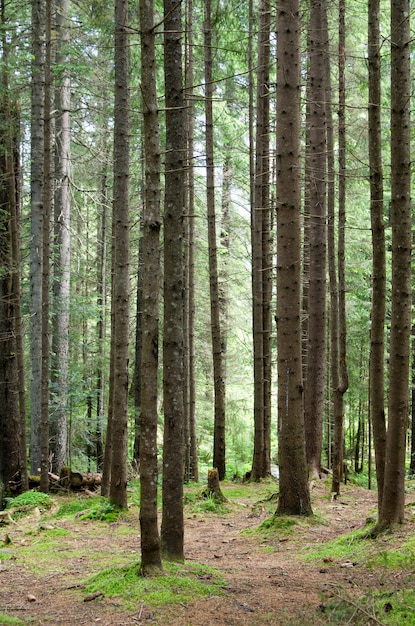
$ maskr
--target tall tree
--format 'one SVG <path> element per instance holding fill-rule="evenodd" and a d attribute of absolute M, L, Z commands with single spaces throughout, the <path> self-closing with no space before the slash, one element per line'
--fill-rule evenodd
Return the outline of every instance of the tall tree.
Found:
<path fill-rule="evenodd" d="M 183 87 L 182 52 L 182 19 L 181 4 L 173 0 L 164 0 L 164 59 L 166 122 L 165 191 L 164 202 L 164 285 L 163 338 L 163 396 L 164 414 L 162 510 L 161 541 L 162 549 L 168 558 L 181 561 L 184 557 L 183 481 L 184 473 L 184 440 L 183 435 L 184 413 L 184 404 L 182 384 L 183 378 L 183 317 L 184 303 L 183 296 L 183 220 L 186 142 Z"/>
<path fill-rule="evenodd" d="M 338 246 L 337 255 L 338 267 L 337 271 L 338 277 L 338 309 L 339 313 L 338 340 L 339 359 L 338 364 L 338 381 L 334 388 L 334 427 L 333 460 L 332 492 L 339 493 L 341 480 L 343 476 L 344 419 L 344 395 L 348 388 L 348 372 L 346 356 L 346 314 L 345 259 L 346 200 L 346 121 L 345 117 L 346 105 L 345 60 L 346 35 L 345 12 L 345 0 L 339 0 L 339 43 L 338 47 L 339 87 L 338 140 L 339 168 L 338 233 Z"/>
<path fill-rule="evenodd" d="M 264 308 L 264 299 L 269 282 L 269 255 L 263 253 L 269 230 L 266 226 L 269 209 L 269 106 L 270 8 L 268 0 L 262 0 L 259 7 L 257 83 L 256 108 L 255 171 L 253 201 L 251 212 L 252 268 L 252 277 L 254 373 L 254 449 L 252 469 L 253 481 L 265 477 L 268 463 L 265 450 L 269 449 L 269 442 L 266 442 L 266 430 L 265 421 L 266 405 L 270 407 L 270 399 L 266 393 L 265 358 L 271 347 L 264 339 L 269 336 L 269 321 Z M 269 300 L 266 312 L 270 311 Z"/>
<path fill-rule="evenodd" d="M 388 425 L 386 448 L 384 484 L 382 503 L 378 520 L 378 528 L 382 529 L 404 521 L 406 434 L 408 423 L 410 333 L 411 329 L 411 194 L 410 115 L 410 55 L 411 45 L 410 22 L 410 0 L 391 0 L 391 199 L 392 253 L 392 302 L 390 340 Z"/>
<path fill-rule="evenodd" d="M 17 225 L 17 205 L 19 181 L 18 153 L 15 148 L 17 141 L 18 126 L 17 107 L 9 98 L 9 73 L 8 46 L 5 40 L 5 5 L 3 0 L 1 4 L 2 44 L 2 63 L 0 81 L 0 205 L 0 337 L 1 344 L 0 359 L 0 509 L 3 508 L 4 497 L 10 487 L 9 482 L 14 481 L 18 489 L 22 489 L 21 481 L 24 476 L 22 470 L 21 423 L 19 412 L 18 372 L 16 330 L 17 299 L 20 295 L 16 288 L 17 283 L 14 275 L 19 272 L 19 267 L 14 265 L 15 255 L 12 248 L 17 244 L 13 232 Z"/>
<path fill-rule="evenodd" d="M 50 267 L 50 252 L 52 201 L 52 135 L 53 131 L 52 106 L 52 0 L 46 0 L 45 13 L 45 74 L 44 97 L 44 172 L 43 195 L 42 264 L 42 344 L 41 348 L 42 356 L 41 377 L 42 381 L 41 388 L 41 464 L 40 489 L 47 493 L 49 489 L 49 385 L 50 361 Z"/>
<path fill-rule="evenodd" d="M 315 0 L 311 2 L 308 41 L 309 59 L 308 114 L 308 144 L 309 206 L 310 215 L 309 224 L 309 266 L 307 358 L 312 360 L 312 366 L 307 367 L 307 377 L 304 396 L 305 412 L 306 452 L 310 476 L 320 477 L 323 434 L 326 352 L 326 229 L 327 161 L 326 116 L 325 98 L 326 94 L 326 53 L 324 42 L 326 34 L 324 29 L 323 0 Z"/>
<path fill-rule="evenodd" d="M 69 14 L 70 4 L 69 0 L 56 0 L 55 6 L 56 12 L 55 24 L 56 38 L 56 61 L 57 69 L 55 96 L 55 136 L 56 140 L 55 159 L 54 226 L 53 302 L 52 351 L 52 366 L 51 379 L 53 396 L 50 434 L 51 438 L 52 468 L 55 473 L 59 474 L 61 468 L 66 463 L 67 453 L 68 376 L 69 346 L 70 269 L 70 121 L 71 89 L 69 71 Z"/>
<path fill-rule="evenodd" d="M 160 268 L 160 227 L 161 223 L 160 210 L 160 147 L 156 77 L 154 14 L 153 3 L 146 0 L 140 0 L 142 102 L 144 123 L 145 195 L 143 222 L 142 347 L 140 432 L 140 486 L 141 565 L 144 574 L 161 569 L 160 539 L 158 530 L 157 511 L 158 468 L 157 445 L 158 405 L 158 364 Z"/>
<path fill-rule="evenodd" d="M 369 378 L 369 397 L 370 415 L 373 432 L 378 493 L 378 508 L 381 508 L 383 493 L 386 440 L 384 367 L 385 369 L 385 343 L 384 338 L 386 291 L 386 261 L 385 234 L 383 212 L 383 175 L 382 152 L 381 111 L 381 91 L 380 0 L 369 0 L 368 7 L 368 82 L 369 92 L 368 117 L 370 184 L 370 196 L 373 264 L 372 275 L 372 295 Z"/>
<path fill-rule="evenodd" d="M 187 115 L 187 208 L 188 218 L 186 222 L 187 227 L 186 248 L 186 284 L 185 295 L 186 299 L 185 312 L 187 316 L 187 348 L 185 356 L 187 369 L 187 383 L 188 387 L 186 417 L 188 424 L 188 439 L 185 443 L 187 447 L 185 477 L 197 482 L 199 477 L 198 466 L 198 456 L 196 432 L 196 411 L 195 356 L 195 214 L 195 193 L 194 156 L 194 124 L 195 110 L 193 85 L 194 81 L 193 20 L 193 0 L 189 0 L 186 5 L 187 9 L 186 20 L 187 45 L 186 50 L 186 93 L 187 101 L 186 105 Z"/>
<path fill-rule="evenodd" d="M 114 116 L 114 196 L 113 205 L 114 261 L 114 277 L 112 289 L 112 312 L 113 322 L 112 326 L 111 349 L 114 362 L 114 381 L 113 394 L 111 474 L 109 492 L 109 498 L 111 503 L 120 507 L 127 508 L 127 466 L 128 386 L 129 335 L 129 304 L 130 300 L 129 253 L 130 248 L 129 231 L 130 227 L 129 210 L 129 161 L 130 127 L 129 60 L 129 44 L 128 0 L 115 0 L 115 55 L 114 59 L 115 83 Z"/>
<path fill-rule="evenodd" d="M 214 391 L 214 435 L 213 466 L 217 468 L 220 481 L 225 477 L 226 469 L 225 396 L 225 377 L 223 333 L 220 322 L 220 313 L 216 227 L 215 194 L 214 163 L 213 110 L 213 86 L 212 35 L 211 12 L 211 0 L 206 0 L 204 4 L 204 50 L 205 72 L 205 108 L 206 174 L 208 228 L 208 245 L 211 325 L 213 363 Z"/>
<path fill-rule="evenodd" d="M 277 183 L 277 316 L 278 378 L 278 417 L 280 488 L 277 514 L 308 515 L 312 513 L 308 483 L 306 459 L 302 376 L 300 302 L 301 293 L 300 230 L 301 196 L 300 163 L 300 17 L 298 0 L 285 0 L 277 6 L 277 144 L 276 161 Z"/>
<path fill-rule="evenodd" d="M 44 3 L 40 0 L 33 0 L 32 5 L 32 14 L 31 18 L 32 32 L 31 132 L 31 208 L 30 267 L 30 350 L 31 372 L 30 405 L 30 460 L 32 473 L 38 473 L 41 463 L 40 425 L 41 413 L 41 370 L 42 348 L 41 342 L 42 332 L 42 244 L 44 157 L 44 48 L 45 19 Z"/>

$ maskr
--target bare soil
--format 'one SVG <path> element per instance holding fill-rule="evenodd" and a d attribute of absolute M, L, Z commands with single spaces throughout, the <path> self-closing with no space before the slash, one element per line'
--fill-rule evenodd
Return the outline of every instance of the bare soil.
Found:
<path fill-rule="evenodd" d="M 359 598 L 365 593 L 380 588 L 397 589 L 413 583 L 413 572 L 382 569 L 382 571 L 370 569 L 364 562 L 343 562 L 335 558 L 308 562 L 300 558 L 307 550 L 363 526 L 376 507 L 376 492 L 348 485 L 344 488 L 342 496 L 336 501 L 330 500 L 327 485 L 319 484 L 312 491 L 313 509 L 322 522 L 296 525 L 292 532 L 274 534 L 265 539 L 263 535 L 253 532 L 270 513 L 266 502 L 254 504 L 251 487 L 249 498 L 239 498 L 231 503 L 229 513 L 222 515 L 186 512 L 185 549 L 187 560 L 210 565 L 220 570 L 227 582 L 225 594 L 190 603 L 154 608 L 142 603 L 134 612 L 126 611 L 116 598 L 100 596 L 87 602 L 78 584 L 97 569 L 97 555 L 107 554 L 109 563 L 117 566 L 119 557 L 131 556 L 131 561 L 139 561 L 140 552 L 138 514 L 131 512 L 115 524 L 98 524 L 90 520 L 82 521 L 73 518 L 53 521 L 54 525 L 70 530 L 72 534 L 61 538 L 58 570 L 52 560 L 44 571 L 34 572 L 19 554 L 20 546 L 37 541 L 37 533 L 28 534 L 28 527 L 39 525 L 39 519 L 22 518 L 18 523 L 0 525 L 0 542 L 8 536 L 11 543 L 0 548 L 0 552 L 13 553 L 12 558 L 0 559 L 0 625 L 8 622 L 2 621 L 1 614 L 17 618 L 28 624 L 123 626 L 153 624 L 184 626 L 283 625 L 304 625 L 334 623 L 328 620 L 325 609 L 330 600 L 344 598 L 358 607 Z M 414 530 L 414 522 L 410 520 L 392 540 L 397 543 Z M 74 543 L 84 548 L 81 557 L 73 557 Z M 380 623 L 368 615 L 365 624 Z"/>

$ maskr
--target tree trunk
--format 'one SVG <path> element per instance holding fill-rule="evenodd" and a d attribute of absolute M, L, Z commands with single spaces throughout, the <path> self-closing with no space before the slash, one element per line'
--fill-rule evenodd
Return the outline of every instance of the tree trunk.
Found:
<path fill-rule="evenodd" d="M 129 305 L 130 299 L 129 252 L 130 248 L 129 235 L 130 224 L 129 219 L 129 148 L 130 126 L 129 120 L 130 108 L 129 87 L 128 0 L 116 0 L 115 7 L 115 89 L 114 112 L 114 190 L 113 213 L 114 235 L 114 277 L 112 297 L 113 333 L 111 340 L 111 348 L 114 360 L 114 380 L 113 395 L 111 475 L 109 493 L 109 499 L 112 504 L 123 508 L 127 508 L 127 467 L 128 386 L 129 334 Z"/>
<path fill-rule="evenodd" d="M 324 28 L 324 3 L 320 0 L 312 0 L 311 7 L 308 40 L 309 56 L 308 123 L 308 139 L 310 143 L 308 148 L 309 200 L 310 205 L 309 250 L 308 321 L 307 358 L 313 362 L 307 368 L 307 378 L 304 397 L 305 411 L 306 454 L 310 476 L 314 478 L 321 476 L 322 434 L 324 407 L 326 353 L 326 213 L 327 175 L 326 109 L 325 105 L 326 93 L 325 75 L 327 70 L 326 59 L 328 52 L 325 45 L 327 34 Z"/>
<path fill-rule="evenodd" d="M 52 24 L 52 11 L 51 0 L 46 0 L 45 57 L 44 115 L 44 170 L 43 201 L 42 282 L 42 354 L 41 411 L 41 467 L 40 490 L 46 493 L 49 489 L 49 395 L 50 357 L 49 349 L 50 339 L 50 321 L 49 317 L 50 305 L 49 291 L 50 287 L 50 252 L 52 201 L 52 104 L 51 100 L 52 94 L 52 42 L 51 38 Z"/>
<path fill-rule="evenodd" d="M 32 3 L 32 55 L 31 114 L 31 197 L 30 270 L 30 350 L 31 372 L 30 405 L 31 418 L 30 423 L 30 451 L 31 473 L 36 474 L 40 471 L 41 459 L 40 430 L 41 412 L 41 370 L 42 348 L 41 344 L 42 330 L 42 236 L 43 202 L 44 158 L 44 30 L 45 18 L 43 1 L 35 0 Z"/>
<path fill-rule="evenodd" d="M 69 0 L 56 0 L 56 22 L 57 44 L 56 63 L 59 68 L 63 68 L 58 75 L 55 93 L 56 135 L 54 212 L 54 263 L 53 286 L 52 378 L 52 406 L 51 433 L 52 471 L 58 474 L 67 459 L 68 374 L 69 358 L 69 317 L 70 295 L 70 120 L 71 90 L 69 72 Z"/>
<path fill-rule="evenodd" d="M 370 183 L 370 195 L 373 267 L 372 274 L 372 293 L 369 380 L 369 397 L 370 417 L 373 429 L 378 497 L 378 510 L 381 509 L 383 494 L 386 441 L 386 428 L 384 402 L 385 392 L 384 372 L 385 364 L 385 342 L 384 338 L 386 291 L 386 259 L 385 236 L 383 213 L 383 182 L 381 116 L 380 23 L 380 0 L 369 0 L 368 9 L 368 73 L 369 93 L 368 116 Z"/>
<path fill-rule="evenodd" d="M 348 375 L 346 357 L 346 333 L 345 272 L 345 225 L 346 189 L 346 132 L 345 109 L 345 1 L 340 0 L 339 7 L 339 135 L 338 143 L 339 147 L 339 188 L 338 251 L 337 255 L 338 263 L 338 309 L 339 313 L 338 330 L 338 383 L 335 387 L 333 379 L 334 396 L 333 400 L 334 414 L 333 476 L 332 481 L 332 492 L 339 494 L 341 481 L 343 474 L 344 421 L 344 395 L 348 387 Z"/>
<path fill-rule="evenodd" d="M 302 376 L 300 303 L 301 287 L 300 203 L 301 199 L 300 166 L 300 19 L 298 0 L 290 0 L 277 7 L 277 205 L 277 330 L 278 356 L 278 421 L 280 488 L 277 514 L 308 515 L 312 513 L 308 485 L 305 444 Z"/>
<path fill-rule="evenodd" d="M 410 119 L 410 44 L 411 40 L 409 19 L 410 11 L 410 0 L 391 0 L 391 215 L 392 237 L 392 302 L 390 340 L 388 426 L 385 463 L 384 488 L 378 523 L 380 529 L 404 522 L 406 433 L 408 425 L 408 408 L 409 362 L 411 322 L 411 196 Z"/>
<path fill-rule="evenodd" d="M 220 313 L 217 252 L 215 203 L 214 159 L 213 148 L 213 83 L 211 5 L 210 0 L 206 0 L 204 4 L 204 43 L 205 65 L 205 106 L 206 136 L 206 174 L 207 196 L 209 273 L 210 295 L 211 326 L 213 361 L 214 391 L 214 438 L 213 465 L 218 469 L 220 481 L 224 478 L 226 471 L 225 410 L 225 378 L 223 332 L 220 323 Z"/>
<path fill-rule="evenodd" d="M 0 205 L 2 209 L 0 213 L 0 332 L 1 340 L 0 363 L 0 509 L 2 508 L 4 496 L 7 492 L 8 484 L 12 479 L 18 484 L 20 491 L 26 484 L 22 480 L 28 481 L 22 470 L 21 430 L 22 426 L 19 410 L 18 372 L 16 330 L 16 314 L 20 295 L 16 288 L 17 282 L 14 276 L 19 270 L 18 266 L 14 266 L 15 254 L 13 250 L 15 245 L 13 232 L 17 227 L 16 191 L 18 187 L 17 174 L 19 170 L 18 163 L 18 153 L 15 149 L 18 125 L 16 108 L 12 105 L 9 99 L 8 70 L 8 48 L 2 35 L 2 55 L 0 107 Z M 1 2 L 1 19 L 3 28 L 5 24 L 4 2 Z"/>
<path fill-rule="evenodd" d="M 265 449 L 269 449 L 269 442 L 266 443 L 265 424 L 267 420 L 265 407 L 269 408 L 269 398 L 266 390 L 265 359 L 270 362 L 270 346 L 269 342 L 270 330 L 270 304 L 268 287 L 270 274 L 268 249 L 266 245 L 269 233 L 269 69 L 270 7 L 268 0 L 262 0 L 259 9 L 259 31 L 257 75 L 257 112 L 255 154 L 255 169 L 253 203 L 251 211 L 252 271 L 252 301 L 254 368 L 254 448 L 251 478 L 255 480 L 265 477 L 268 463 Z M 265 296 L 269 297 L 265 307 Z"/>
<path fill-rule="evenodd" d="M 187 327 L 188 337 L 186 358 L 188 370 L 188 406 L 186 411 L 189 428 L 188 452 L 185 456 L 188 460 L 188 467 L 186 471 L 187 478 L 197 482 L 199 478 L 198 465 L 198 456 L 196 430 L 196 415 L 195 352 L 195 187 L 193 158 L 194 160 L 194 118 L 195 114 L 193 92 L 194 74 L 193 53 L 193 0 L 187 0 L 187 62 L 186 66 L 187 124 L 187 183 L 188 197 L 187 204 L 188 210 L 186 251 L 187 269 L 187 289 L 186 293 L 187 303 L 185 308 L 188 318 Z"/>
<path fill-rule="evenodd" d="M 183 264 L 182 253 L 183 235 L 184 171 L 186 142 L 183 92 L 182 59 L 181 41 L 182 37 L 182 25 L 181 4 L 173 0 L 164 0 L 164 58 L 166 121 L 165 188 L 164 209 L 164 279 L 163 394 L 164 416 L 163 471 L 163 500 L 161 534 L 162 550 L 169 559 L 180 561 L 184 559 L 183 479 L 184 475 L 184 447 L 183 432 L 184 412 L 182 382 L 183 378 Z"/>
<path fill-rule="evenodd" d="M 142 328 L 140 380 L 141 393 L 140 440 L 140 483 L 141 487 L 140 506 L 141 549 L 141 562 L 143 574 L 162 569 L 158 524 L 157 503 L 158 475 L 157 439 L 158 409 L 158 362 L 159 326 L 160 258 L 160 147 L 156 77 L 154 18 L 153 3 L 146 0 L 140 0 L 141 51 L 141 77 L 143 94 L 144 142 L 145 174 L 145 191 L 143 221 L 142 307 L 141 330 Z"/>

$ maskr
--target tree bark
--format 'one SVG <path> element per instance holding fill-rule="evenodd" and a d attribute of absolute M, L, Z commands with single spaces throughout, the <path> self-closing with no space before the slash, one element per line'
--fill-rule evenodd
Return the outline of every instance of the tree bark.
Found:
<path fill-rule="evenodd" d="M 186 142 L 183 91 L 182 52 L 181 48 L 182 30 L 181 4 L 173 0 L 164 0 L 164 62 L 166 118 L 165 192 L 164 205 L 164 251 L 163 392 L 164 418 L 162 512 L 161 539 L 162 549 L 167 558 L 181 562 L 184 558 L 183 480 L 184 476 L 184 439 L 183 434 L 184 412 L 184 403 L 182 386 L 183 376 L 183 265 L 182 250 L 183 238 L 184 170 Z"/>
<path fill-rule="evenodd" d="M 270 406 L 270 397 L 266 390 L 270 388 L 266 385 L 265 360 L 270 363 L 270 302 L 268 289 L 270 273 L 269 256 L 266 244 L 269 234 L 269 68 L 270 7 L 268 0 L 262 0 L 259 9 L 259 26 L 257 84 L 257 111 L 255 153 L 255 169 L 253 203 L 251 211 L 252 271 L 252 301 L 254 368 L 254 451 L 251 477 L 255 480 L 265 477 L 269 463 L 266 452 L 269 448 L 269 442 L 266 442 L 266 411 Z M 267 305 L 264 304 L 267 296 Z M 267 371 L 268 377 L 271 371 Z"/>
<path fill-rule="evenodd" d="M 223 331 L 220 322 L 220 313 L 216 229 L 215 194 L 213 140 L 213 79 L 211 7 L 210 0 L 206 0 L 204 4 L 204 44 L 205 66 L 205 80 L 206 168 L 208 230 L 208 244 L 211 326 L 214 386 L 214 436 L 213 465 L 218 469 L 220 481 L 225 477 L 226 469 L 225 398 L 225 377 Z"/>
<path fill-rule="evenodd" d="M 308 515 L 312 513 L 308 484 L 305 447 L 304 415 L 302 377 L 300 303 L 301 292 L 300 231 L 301 194 L 300 175 L 300 19 L 298 0 L 288 0 L 277 7 L 277 228 L 277 332 L 278 354 L 278 421 L 280 488 L 277 514 Z"/>
<path fill-rule="evenodd" d="M 377 526 L 381 529 L 404 521 L 406 434 L 408 425 L 409 373 L 409 364 L 411 321 L 411 247 L 412 243 L 411 224 L 410 99 L 410 5 L 409 0 L 391 0 L 391 215 L 392 237 L 392 302 L 390 340 L 389 375 L 388 430 L 387 434 L 383 498 Z"/>
<path fill-rule="evenodd" d="M 383 213 L 384 208 L 381 121 L 380 18 L 380 0 L 369 0 L 368 9 L 368 75 L 369 92 L 368 115 L 370 182 L 370 196 L 373 264 L 372 277 L 372 293 L 369 380 L 369 398 L 370 416 L 373 432 L 378 493 L 378 510 L 382 504 L 384 479 L 386 442 L 385 395 L 384 371 L 385 367 L 385 342 L 384 338 L 386 294 L 386 259 L 385 236 Z"/>
<path fill-rule="evenodd" d="M 30 404 L 31 409 L 30 432 L 30 452 L 31 474 L 39 473 L 41 462 L 40 428 L 41 412 L 41 395 L 38 391 L 41 387 L 41 367 L 42 349 L 41 345 L 42 329 L 42 242 L 44 159 L 44 30 L 45 18 L 42 0 L 33 0 L 32 5 L 32 55 L 31 114 L 31 197 L 30 270 L 30 351 L 31 373 Z"/>
<path fill-rule="evenodd" d="M 69 317 L 70 295 L 70 135 L 70 119 L 71 91 L 69 72 L 70 59 L 68 54 L 69 38 L 69 0 L 56 0 L 56 25 L 57 41 L 56 64 L 61 69 L 56 79 L 55 100 L 55 113 L 56 117 L 55 132 L 56 141 L 55 164 L 54 225 L 53 321 L 52 334 L 52 377 L 51 381 L 53 409 L 51 423 L 51 433 L 52 471 L 58 473 L 67 460 L 68 375 L 69 359 Z"/>
<path fill-rule="evenodd" d="M 348 376 L 346 356 L 346 307 L 345 296 L 346 292 L 345 285 L 345 224 L 346 194 L 346 131 L 345 108 L 345 46 L 346 42 L 345 23 L 345 0 L 340 0 L 339 7 L 339 109 L 338 117 L 339 121 L 339 167 L 338 250 L 337 254 L 338 266 L 338 309 L 339 313 L 338 330 L 338 384 L 334 388 L 333 402 L 334 416 L 333 470 L 332 481 L 332 492 L 339 494 L 343 471 L 344 423 L 344 395 L 348 388 Z"/>
<path fill-rule="evenodd" d="M 129 252 L 130 248 L 129 233 L 130 226 L 129 217 L 129 149 L 130 127 L 129 64 L 129 49 L 128 0 L 116 0 L 115 7 L 115 89 L 114 112 L 114 190 L 113 213 L 114 235 L 114 277 L 112 297 L 113 333 L 111 340 L 111 348 L 114 360 L 114 376 L 113 399 L 111 475 L 109 491 L 109 499 L 112 504 L 123 508 L 127 508 L 127 467 L 128 386 L 129 334 L 129 305 L 130 299 Z"/>
<path fill-rule="evenodd" d="M 147 574 L 162 569 L 158 524 L 157 501 L 158 479 L 157 436 L 158 414 L 158 370 L 159 320 L 160 264 L 160 227 L 161 223 L 160 208 L 160 147 L 156 77 L 154 16 L 153 3 L 146 0 L 140 0 L 141 51 L 141 75 L 143 99 L 145 178 L 145 191 L 143 221 L 143 240 L 142 321 L 140 384 L 141 389 L 140 440 L 140 486 L 141 565 L 143 573 Z"/>
<path fill-rule="evenodd" d="M 312 361 L 312 366 L 307 366 L 307 378 L 304 397 L 305 411 L 306 454 L 310 477 L 319 477 L 321 472 L 322 432 L 324 408 L 326 349 L 326 237 L 327 155 L 325 89 L 326 64 L 325 60 L 328 52 L 325 48 L 324 8 L 322 0 L 313 0 L 311 4 L 308 40 L 309 55 L 308 124 L 308 158 L 310 227 L 309 228 L 309 262 L 307 358 Z"/>

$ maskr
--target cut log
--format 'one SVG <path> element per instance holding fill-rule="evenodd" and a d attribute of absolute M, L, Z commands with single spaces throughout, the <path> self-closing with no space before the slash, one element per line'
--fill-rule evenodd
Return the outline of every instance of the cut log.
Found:
<path fill-rule="evenodd" d="M 69 468 L 65 467 L 62 468 L 59 481 L 62 486 L 76 490 L 85 488 L 92 489 L 96 488 L 101 485 L 102 475 L 97 473 L 88 473 L 74 472 Z"/>

